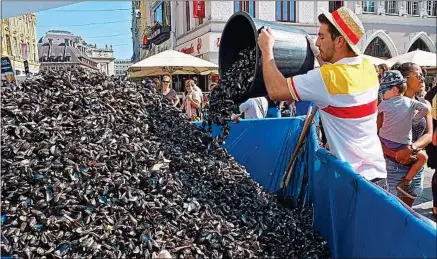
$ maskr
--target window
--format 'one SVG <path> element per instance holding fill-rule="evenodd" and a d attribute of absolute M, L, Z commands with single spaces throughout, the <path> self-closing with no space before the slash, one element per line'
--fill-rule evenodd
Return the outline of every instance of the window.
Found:
<path fill-rule="evenodd" d="M 385 13 L 388 14 L 399 14 L 398 3 L 397 1 L 385 1 Z"/>
<path fill-rule="evenodd" d="M 417 1 L 408 1 L 407 4 L 407 14 L 409 15 L 418 16 L 419 14 L 419 2 Z"/>
<path fill-rule="evenodd" d="M 385 42 L 378 37 L 376 37 L 376 38 L 372 40 L 365 50 L 364 54 L 375 57 L 384 58 L 392 58 L 391 53 Z"/>
<path fill-rule="evenodd" d="M 12 56 L 12 51 L 10 37 L 9 35 L 6 35 L 6 40 L 7 50 L 7 54 Z"/>
<path fill-rule="evenodd" d="M 329 1 L 329 12 L 333 12 L 339 8 L 343 6 L 343 1 Z"/>
<path fill-rule="evenodd" d="M 295 1 L 276 1 L 276 19 L 277 21 L 288 22 L 296 22 L 295 15 Z"/>
<path fill-rule="evenodd" d="M 363 1 L 362 4 L 363 8 L 363 12 L 366 13 L 376 13 L 375 6 L 375 1 Z"/>
<path fill-rule="evenodd" d="M 17 56 L 18 58 L 19 52 L 18 47 L 18 43 L 17 38 L 14 37 L 13 47 L 14 55 L 15 56 Z"/>
<path fill-rule="evenodd" d="M 186 25 L 186 31 L 189 31 L 191 28 L 191 18 L 190 5 L 190 1 L 186 1 L 186 9 L 185 7 L 186 11 L 185 13 Z"/>
<path fill-rule="evenodd" d="M 199 26 L 199 25 L 203 24 L 203 18 L 196 18 L 195 21 L 195 26 Z"/>
<path fill-rule="evenodd" d="M 154 19 L 155 23 L 158 23 L 164 27 L 169 27 L 170 25 L 170 2 L 168 1 L 162 1 L 159 5 L 154 8 Z"/>
<path fill-rule="evenodd" d="M 437 16 L 437 1 L 427 1 L 427 12 L 428 16 Z"/>
<path fill-rule="evenodd" d="M 416 40 L 411 46 L 408 51 L 409 52 L 413 51 L 418 49 L 421 50 L 425 51 L 430 52 L 429 48 L 425 42 L 420 38 Z"/>
<path fill-rule="evenodd" d="M 163 5 L 162 3 L 160 4 L 155 8 L 154 13 L 154 17 L 155 23 L 158 23 L 162 25 L 163 23 Z"/>
<path fill-rule="evenodd" d="M 255 1 L 241 1 L 237 0 L 234 2 L 234 6 L 235 12 L 244 11 L 248 13 L 253 17 L 255 17 Z"/>

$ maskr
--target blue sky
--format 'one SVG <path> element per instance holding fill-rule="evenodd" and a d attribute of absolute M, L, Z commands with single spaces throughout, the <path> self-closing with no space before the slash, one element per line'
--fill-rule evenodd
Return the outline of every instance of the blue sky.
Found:
<path fill-rule="evenodd" d="M 43 37 L 46 31 L 55 29 L 60 30 L 65 30 L 70 31 L 76 35 L 81 36 L 88 43 L 95 44 L 99 47 L 105 47 L 105 44 L 112 45 L 114 50 L 114 57 L 131 59 L 132 53 L 131 14 L 132 2 L 128 1 L 92 1 L 88 2 L 82 2 L 54 9 L 37 12 L 37 40 Z M 92 11 L 94 10 L 105 10 L 103 11 Z M 113 10 L 115 9 L 124 9 L 122 10 Z M 92 25 L 83 25 L 85 24 L 94 24 Z"/>

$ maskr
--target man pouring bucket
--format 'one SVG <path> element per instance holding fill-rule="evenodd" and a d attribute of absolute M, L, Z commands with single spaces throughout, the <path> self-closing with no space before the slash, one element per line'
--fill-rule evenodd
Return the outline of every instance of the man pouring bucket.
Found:
<path fill-rule="evenodd" d="M 315 54 L 324 64 L 306 74 L 285 78 L 276 66 L 273 53 L 274 36 L 270 28 L 262 29 L 257 41 L 262 52 L 263 74 L 267 91 L 271 99 L 277 101 L 298 101 L 302 100 L 315 102 L 320 111 L 320 116 L 323 123 L 330 150 L 336 157 L 350 163 L 353 168 L 366 179 L 384 188 L 387 175 L 384 157 L 377 131 L 377 106 L 379 83 L 377 74 L 372 63 L 361 56 L 357 44 L 365 32 L 363 25 L 356 15 L 349 8 L 341 7 L 332 13 L 324 12 L 318 16 L 320 24 L 316 46 L 308 36 L 307 38 Z"/>

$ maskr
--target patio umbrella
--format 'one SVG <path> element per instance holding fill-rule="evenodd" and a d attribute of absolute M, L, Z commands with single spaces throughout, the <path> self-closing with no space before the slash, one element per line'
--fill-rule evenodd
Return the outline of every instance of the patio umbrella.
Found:
<path fill-rule="evenodd" d="M 428 52 L 420 50 L 415 50 L 401 55 L 399 55 L 388 60 L 393 64 L 397 62 L 405 63 L 406 62 L 411 62 L 415 63 L 420 66 L 429 67 L 436 67 L 436 57 L 437 59 L 436 53 Z"/>
<path fill-rule="evenodd" d="M 205 60 L 180 52 L 173 50 L 167 50 L 145 59 L 130 66 L 128 71 L 129 73 L 129 77 L 137 77 L 156 76 L 166 74 L 176 75 L 181 74 L 196 74 L 205 75 L 213 73 L 218 73 L 218 66 L 215 64 Z"/>
<path fill-rule="evenodd" d="M 384 63 L 385 64 L 389 67 L 393 65 L 394 63 L 394 62 L 392 63 L 391 61 L 367 55 L 364 54 L 363 57 L 368 59 L 371 63 L 375 65 L 379 65 Z"/>

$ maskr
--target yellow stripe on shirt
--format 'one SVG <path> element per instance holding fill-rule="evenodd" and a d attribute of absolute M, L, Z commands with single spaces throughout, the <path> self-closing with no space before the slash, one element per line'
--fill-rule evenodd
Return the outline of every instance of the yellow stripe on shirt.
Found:
<path fill-rule="evenodd" d="M 379 85 L 378 77 L 374 67 L 367 59 L 363 58 L 363 63 L 354 65 L 342 64 L 327 64 L 323 65 L 320 69 L 323 80 L 325 83 L 328 92 L 332 95 L 353 94 L 357 93 L 361 93 L 376 87 Z"/>
<path fill-rule="evenodd" d="M 293 100 L 299 101 L 298 95 L 296 94 L 295 89 L 293 85 L 293 81 L 292 77 L 288 77 L 290 78 L 286 78 L 286 81 L 288 89 Z"/>

